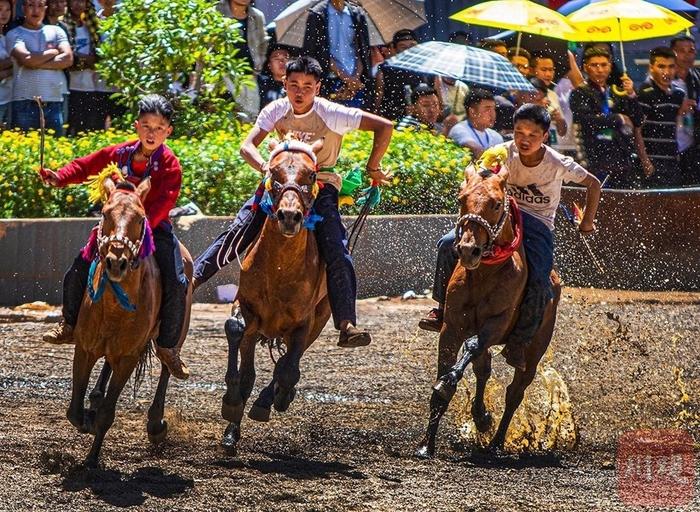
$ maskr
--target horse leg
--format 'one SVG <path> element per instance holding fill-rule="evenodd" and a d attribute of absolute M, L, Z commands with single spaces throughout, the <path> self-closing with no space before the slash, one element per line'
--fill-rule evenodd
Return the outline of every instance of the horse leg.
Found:
<path fill-rule="evenodd" d="M 131 356 L 120 359 L 113 367 L 113 375 L 109 383 L 106 396 L 96 412 L 94 423 L 95 431 L 95 437 L 92 445 L 85 462 L 86 467 L 96 467 L 98 463 L 98 458 L 105 435 L 113 423 L 115 414 L 116 403 L 133 370 L 136 366 L 139 358 Z"/>
<path fill-rule="evenodd" d="M 458 360 L 456 364 L 451 367 L 449 371 L 439 377 L 433 387 L 433 390 L 439 394 L 445 401 L 450 402 L 456 391 L 457 384 L 462 378 L 468 364 L 476 357 L 480 354 L 481 350 L 479 346 L 478 336 L 473 336 L 465 341 L 462 348 L 462 357 Z"/>
<path fill-rule="evenodd" d="M 92 390 L 89 395 L 89 400 L 90 404 L 89 411 L 96 411 L 104 398 L 107 384 L 111 375 L 112 369 L 108 362 L 105 359 L 102 369 L 93 389 Z"/>
<path fill-rule="evenodd" d="M 275 395 L 274 391 L 276 382 L 273 378 L 266 387 L 262 389 L 258 397 L 253 404 L 249 411 L 248 416 L 252 420 L 260 422 L 267 422 L 270 418 L 271 408 L 273 404 Z"/>
<path fill-rule="evenodd" d="M 229 423 L 225 430 L 222 441 L 222 446 L 228 455 L 235 456 L 237 451 L 237 444 L 240 438 L 240 426 L 246 403 L 252 391 L 256 377 L 254 365 L 255 346 L 258 337 L 256 333 L 245 333 L 240 342 L 240 348 L 241 364 L 234 377 L 228 380 L 230 376 L 227 371 L 227 390 L 228 398 L 225 394 L 222 406 L 222 415 Z M 232 367 L 231 354 L 229 353 L 229 371 Z"/>
<path fill-rule="evenodd" d="M 170 372 L 165 364 L 161 364 L 161 371 L 157 388 L 152 404 L 148 412 L 148 417 L 147 430 L 149 441 L 153 444 L 157 445 L 163 441 L 167 434 L 167 422 L 163 420 L 164 412 L 165 398 L 170 376 Z"/>
<path fill-rule="evenodd" d="M 497 431 L 489 445 L 489 450 L 498 451 L 502 450 L 510 423 L 515 412 L 524 398 L 524 392 L 534 379 L 539 362 L 549 346 L 554 328 L 557 307 L 550 305 L 547 310 L 541 327 L 526 351 L 527 371 L 516 370 L 513 379 L 506 392 L 506 400 L 504 412 L 499 423 Z M 557 296 L 555 291 L 555 305 Z"/>
<path fill-rule="evenodd" d="M 420 458 L 428 458 L 433 456 L 435 452 L 435 441 L 440 419 L 447 409 L 450 400 L 444 398 L 442 393 L 438 392 L 434 386 L 430 401 L 430 412 L 428 426 L 425 434 L 418 446 L 416 450 L 415 455 Z M 449 325 L 445 325 L 440 335 L 437 367 L 438 383 L 441 376 L 446 375 L 457 358 L 457 353 L 460 341 L 457 334 Z"/>
<path fill-rule="evenodd" d="M 74 354 L 73 367 L 72 392 L 71 400 L 67 412 L 67 417 L 71 424 L 81 432 L 86 433 L 90 431 L 85 424 L 84 407 L 84 403 L 85 395 L 89 382 L 90 375 L 97 358 L 92 354 L 84 350 L 80 346 L 76 346 Z"/>
<path fill-rule="evenodd" d="M 245 331 L 245 323 L 243 318 L 239 311 L 238 311 L 225 322 L 225 331 L 228 342 L 228 362 L 227 371 L 225 377 L 226 391 L 222 399 L 222 417 L 230 421 L 234 421 L 239 416 L 242 399 L 240 391 L 240 377 L 238 365 L 238 354 Z"/>
<path fill-rule="evenodd" d="M 298 329 L 291 334 L 289 340 L 287 353 L 278 360 L 273 373 L 273 380 L 275 381 L 274 392 L 274 408 L 279 412 L 285 412 L 296 396 L 296 385 L 300 379 L 300 360 L 305 350 L 309 332 L 309 326 L 307 325 Z"/>
<path fill-rule="evenodd" d="M 491 355 L 489 350 L 485 350 L 473 361 L 473 369 L 476 379 L 476 386 L 475 397 L 472 403 L 471 411 L 473 420 L 478 431 L 483 433 L 488 431 L 492 424 L 492 416 L 486 408 L 484 401 L 484 396 L 486 384 L 491 374 Z"/>

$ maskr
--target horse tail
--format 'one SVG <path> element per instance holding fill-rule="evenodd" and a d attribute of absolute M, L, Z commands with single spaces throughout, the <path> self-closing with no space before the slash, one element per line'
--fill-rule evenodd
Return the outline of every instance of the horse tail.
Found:
<path fill-rule="evenodd" d="M 144 348 L 134 371 L 133 388 L 133 398 L 135 399 L 139 389 L 147 373 L 149 373 L 152 366 L 153 345 L 153 341 L 149 340 Z"/>

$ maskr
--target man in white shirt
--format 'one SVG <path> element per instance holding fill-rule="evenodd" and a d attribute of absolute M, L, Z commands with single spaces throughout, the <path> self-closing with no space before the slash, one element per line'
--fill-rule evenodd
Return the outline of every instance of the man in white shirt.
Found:
<path fill-rule="evenodd" d="M 7 46 L 18 67 L 14 79 L 13 106 L 13 125 L 23 130 L 36 129 L 40 127 L 39 110 L 34 98 L 40 96 L 44 104 L 46 128 L 53 129 L 57 135 L 63 134 L 63 95 L 67 93 L 67 82 L 63 70 L 73 65 L 73 55 L 67 34 L 59 26 L 42 24 L 47 10 L 46 0 L 25 0 L 24 7 L 25 20 L 22 25 L 11 30 L 7 35 Z"/>
<path fill-rule="evenodd" d="M 317 155 L 317 180 L 324 185 L 313 203 L 313 211 L 322 218 L 314 228 L 320 254 L 326 264 L 329 299 L 335 327 L 340 330 L 339 347 L 356 347 L 370 344 L 371 338 L 369 333 L 356 327 L 356 281 L 352 259 L 347 249 L 346 234 L 338 212 L 338 194 L 343 178 L 332 170 L 337 161 L 345 134 L 356 129 L 374 132 L 373 146 L 366 164 L 368 175 L 378 185 L 389 184 L 391 176 L 382 171 L 380 162 L 389 145 L 393 130 L 391 122 L 381 117 L 318 97 L 323 71 L 317 60 L 304 56 L 288 62 L 286 70 L 285 85 L 287 97 L 273 101 L 261 111 L 254 126 L 241 147 L 241 154 L 248 164 L 264 176 L 268 170 L 268 164 L 257 149 L 270 132 L 276 132 L 282 138 L 289 134 L 309 144 L 321 139 L 325 142 Z M 260 208 L 254 207 L 256 197 L 252 196 L 242 207 L 232 225 L 225 231 L 195 260 L 194 281 L 196 287 L 207 281 L 221 268 L 245 253 L 262 229 L 267 216 Z"/>
<path fill-rule="evenodd" d="M 479 158 L 485 149 L 494 146 L 503 142 L 503 138 L 499 133 L 492 129 L 496 119 L 496 105 L 494 96 L 491 92 L 481 89 L 472 89 L 465 99 L 464 105 L 467 116 L 466 120 L 456 124 L 449 132 L 448 136 L 461 146 L 469 148 L 472 152 L 475 160 Z"/>

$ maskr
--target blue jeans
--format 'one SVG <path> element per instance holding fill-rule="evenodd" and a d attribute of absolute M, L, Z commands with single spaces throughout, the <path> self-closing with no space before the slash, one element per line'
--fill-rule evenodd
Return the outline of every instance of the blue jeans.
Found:
<path fill-rule="evenodd" d="M 315 212 L 324 218 L 315 225 L 315 233 L 320 255 L 326 263 L 328 293 L 335 327 L 339 329 L 341 320 L 349 320 L 352 324 L 356 324 L 356 279 L 352 259 L 347 248 L 347 236 L 338 211 L 338 191 L 332 186 L 326 185 L 320 191 L 313 205 Z M 237 254 L 241 258 L 260 232 L 266 219 L 266 214 L 260 210 L 252 211 L 254 198 L 250 198 L 243 206 L 229 228 L 220 234 L 208 248 L 196 258 L 194 265 L 194 275 L 199 284 L 206 282 L 220 269 L 235 259 Z"/>
<path fill-rule="evenodd" d="M 159 347 L 170 348 L 176 346 L 184 323 L 186 303 L 187 279 L 185 275 L 178 241 L 172 231 L 161 228 L 155 228 L 153 234 L 156 249 L 154 255 L 159 267 L 161 277 L 162 293 L 159 334 L 156 342 Z M 66 323 L 74 327 L 77 323 L 81 303 L 86 290 L 89 270 L 91 262 L 85 261 L 79 253 L 64 277 L 63 290 L 63 316 Z"/>
<path fill-rule="evenodd" d="M 13 127 L 26 131 L 40 128 L 40 118 L 38 104 L 34 101 L 28 100 L 13 101 L 12 107 L 13 117 Z M 43 105 L 46 128 L 54 130 L 56 136 L 60 136 L 64 134 L 63 125 L 63 101 L 59 102 L 47 102 Z"/>
<path fill-rule="evenodd" d="M 521 210 L 523 221 L 523 243 L 525 250 L 528 268 L 528 276 L 524 298 L 520 306 L 519 315 L 517 322 L 510 334 L 511 338 L 520 342 L 528 343 L 537 331 L 541 323 L 547 303 L 554 296 L 550 280 L 550 274 L 553 267 L 553 257 L 554 243 L 553 232 L 542 222 L 531 215 Z M 437 244 L 438 250 L 436 270 L 433 286 L 433 299 L 441 304 L 445 303 L 447 286 L 458 261 L 458 257 L 455 247 L 455 230 L 450 230 Z"/>

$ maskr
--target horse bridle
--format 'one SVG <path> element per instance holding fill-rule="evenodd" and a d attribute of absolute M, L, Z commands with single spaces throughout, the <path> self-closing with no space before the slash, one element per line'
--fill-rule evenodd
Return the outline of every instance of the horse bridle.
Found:
<path fill-rule="evenodd" d="M 510 207 L 510 195 L 506 189 L 503 211 L 496 225 L 492 225 L 485 219 L 478 214 L 470 213 L 461 216 L 456 223 L 455 232 L 455 245 L 459 243 L 463 235 L 465 226 L 470 222 L 474 222 L 481 226 L 486 232 L 488 236 L 488 241 L 483 250 L 483 255 L 488 255 L 492 251 L 494 243 L 502 231 L 509 217 Z"/>
<path fill-rule="evenodd" d="M 306 216 L 311 209 L 311 207 L 315 199 L 314 190 L 318 173 L 314 172 L 310 176 L 311 180 L 311 184 L 300 185 L 297 183 L 289 183 L 284 185 L 270 178 L 272 182 L 270 193 L 274 201 L 272 208 L 272 212 L 276 211 L 280 201 L 286 192 L 291 190 L 297 193 L 301 200 L 304 207 L 304 215 Z"/>
<path fill-rule="evenodd" d="M 98 225 L 97 237 L 96 238 L 98 246 L 98 254 L 101 260 L 102 258 L 103 250 L 108 246 L 114 242 L 118 242 L 127 247 L 130 253 L 130 257 L 128 260 L 132 267 L 136 266 L 141 247 L 145 238 L 146 232 L 146 224 L 147 220 L 144 216 L 142 223 L 140 239 L 135 242 L 125 235 L 118 234 L 106 236 L 103 233 L 104 213 Z M 130 192 L 128 191 L 119 191 L 122 192 Z"/>

